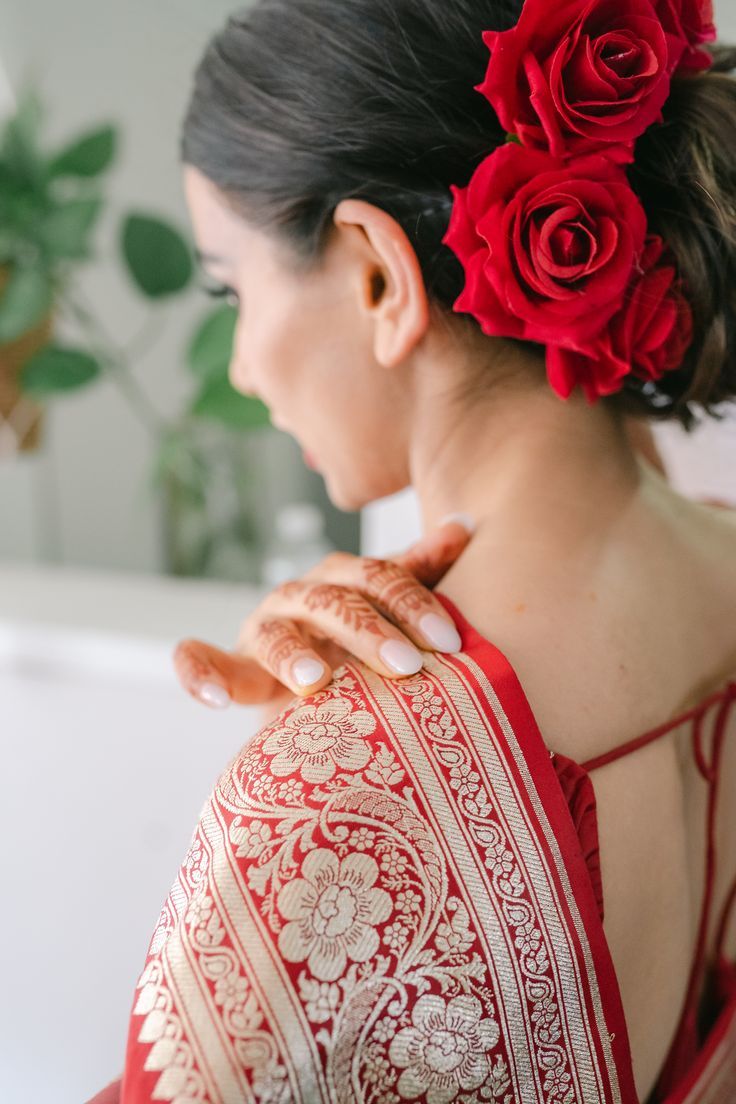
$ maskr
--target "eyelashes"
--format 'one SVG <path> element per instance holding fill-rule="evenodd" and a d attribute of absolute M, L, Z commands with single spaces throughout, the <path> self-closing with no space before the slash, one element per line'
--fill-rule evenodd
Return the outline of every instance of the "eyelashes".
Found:
<path fill-rule="evenodd" d="M 201 290 L 209 297 L 214 299 L 223 300 L 236 309 L 240 307 L 240 300 L 236 291 L 227 285 L 221 285 L 213 287 L 205 285 L 201 285 Z"/>

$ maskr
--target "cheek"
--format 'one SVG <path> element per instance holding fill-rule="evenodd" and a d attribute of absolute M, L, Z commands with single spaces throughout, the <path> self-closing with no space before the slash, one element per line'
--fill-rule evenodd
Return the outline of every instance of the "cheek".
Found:
<path fill-rule="evenodd" d="M 235 388 L 246 393 L 253 393 L 270 406 L 275 403 L 282 390 L 294 380 L 304 336 L 300 334 L 294 320 L 285 317 L 275 318 L 257 308 L 257 304 L 251 304 L 242 312 L 236 327 L 230 371 L 230 381 Z"/>
<path fill-rule="evenodd" d="M 364 457 L 375 456 L 380 442 L 386 447 L 386 428 L 396 413 L 393 396 L 383 394 L 392 378 L 374 363 L 371 329 L 362 330 L 351 315 L 338 304 L 282 294 L 271 296 L 266 303 L 249 301 L 238 322 L 230 381 L 240 390 L 255 394 L 269 407 L 274 421 L 322 459 L 329 471 L 330 457 L 336 452 L 354 471 Z"/>
<path fill-rule="evenodd" d="M 335 312 L 311 309 L 303 303 L 283 295 L 270 297 L 269 303 L 249 302 L 240 318 L 236 329 L 230 380 L 238 389 L 257 394 L 279 416 L 293 425 L 292 411 L 307 416 L 317 404 L 333 407 L 343 388 L 349 387 L 345 376 L 356 354 L 356 336 Z"/>

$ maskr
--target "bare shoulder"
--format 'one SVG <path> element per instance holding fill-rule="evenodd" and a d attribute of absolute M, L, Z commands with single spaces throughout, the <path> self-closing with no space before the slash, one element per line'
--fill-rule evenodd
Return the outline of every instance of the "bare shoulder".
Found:
<path fill-rule="evenodd" d="M 542 561 L 535 548 L 469 549 L 442 582 L 442 588 L 479 632 L 503 650 L 518 675 L 548 745 L 580 762 L 590 759 L 686 710 L 736 665 L 736 510 L 698 504 L 665 489 L 658 500 L 627 517 L 616 533 L 592 536 L 578 547 L 548 550 Z"/>

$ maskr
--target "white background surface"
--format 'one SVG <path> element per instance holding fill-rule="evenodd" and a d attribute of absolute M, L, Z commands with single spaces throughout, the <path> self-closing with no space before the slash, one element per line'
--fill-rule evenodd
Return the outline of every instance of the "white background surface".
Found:
<path fill-rule="evenodd" d="M 260 727 L 259 710 L 241 707 L 214 713 L 181 690 L 170 659 L 173 646 L 197 625 L 197 636 L 230 648 L 241 622 L 260 595 L 243 587 L 64 569 L 46 571 L 0 565 L 0 873 L 2 912 L 0 916 L 0 1101 L 4 1104 L 81 1104 L 121 1072 L 133 991 L 161 908 L 183 857 L 203 803 L 225 764 Z"/>

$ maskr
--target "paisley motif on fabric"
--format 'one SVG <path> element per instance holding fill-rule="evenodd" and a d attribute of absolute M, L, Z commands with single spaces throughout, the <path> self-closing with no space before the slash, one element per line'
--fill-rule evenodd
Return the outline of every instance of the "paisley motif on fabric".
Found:
<path fill-rule="evenodd" d="M 600 918 L 580 854 L 569 871 L 549 816 L 566 817 L 571 840 L 575 832 L 539 732 L 518 732 L 484 672 L 467 656 L 426 653 L 423 671 L 405 680 L 385 680 L 357 661 L 344 664 L 324 691 L 294 701 L 233 758 L 206 803 L 151 942 L 132 1012 L 121 1104 L 167 1101 L 177 1104 L 318 1104 L 484 1103 L 557 1104 L 635 1101 L 625 1045 L 612 1043 L 623 1024 L 618 1003 L 604 1004 L 589 931 Z M 529 762 L 555 797 L 536 788 Z"/>

